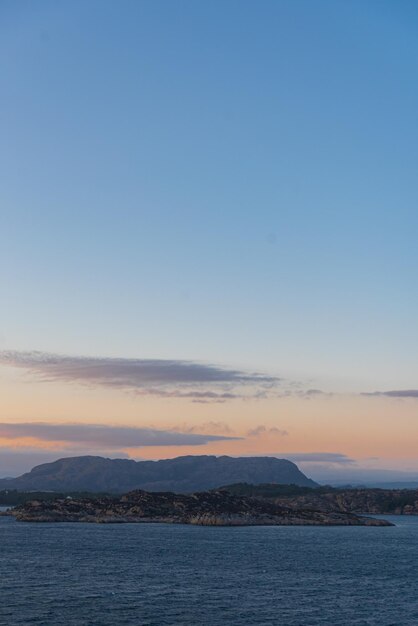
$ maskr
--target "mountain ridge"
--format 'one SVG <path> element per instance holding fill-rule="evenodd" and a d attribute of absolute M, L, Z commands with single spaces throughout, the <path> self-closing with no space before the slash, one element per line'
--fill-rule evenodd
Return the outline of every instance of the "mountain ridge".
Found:
<path fill-rule="evenodd" d="M 317 483 L 305 476 L 293 462 L 275 457 L 238 457 L 202 455 L 200 456 L 184 456 L 155 461 L 135 461 L 131 459 L 110 459 L 98 456 L 82 456 L 61 458 L 53 462 L 36 466 L 31 471 L 13 479 L 0 479 L 0 489 L 67 491 L 109 492 L 122 493 L 137 489 L 143 489 L 149 491 L 171 491 L 179 493 L 190 493 L 201 490 L 214 489 L 222 485 L 238 482 L 290 484 L 315 487 Z"/>

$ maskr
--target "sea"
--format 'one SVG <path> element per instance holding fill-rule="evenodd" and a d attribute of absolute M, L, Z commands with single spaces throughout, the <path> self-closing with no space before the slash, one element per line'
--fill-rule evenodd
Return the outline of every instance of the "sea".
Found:
<path fill-rule="evenodd" d="M 323 626 L 399 626 L 418 625 L 418 517 L 387 516 L 396 527 L 203 527 L 183 525 L 149 524 L 20 523 L 9 517 L 0 517 L 0 625 L 80 626 L 89 625 L 116 626 L 232 625 Z"/>

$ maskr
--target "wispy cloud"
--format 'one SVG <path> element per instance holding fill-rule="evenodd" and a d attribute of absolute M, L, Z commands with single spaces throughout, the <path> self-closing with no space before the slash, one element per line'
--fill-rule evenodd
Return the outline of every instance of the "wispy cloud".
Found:
<path fill-rule="evenodd" d="M 143 390 L 135 390 L 136 395 L 151 395 L 163 398 L 182 398 L 189 399 L 195 403 L 210 403 L 208 402 L 222 403 L 228 400 L 243 398 L 243 393 L 222 392 L 218 392 L 206 390 L 202 391 L 181 391 L 181 389 L 177 388 L 171 390 L 167 390 L 160 388 L 147 388 Z M 257 393 L 252 397 L 258 397 Z"/>
<path fill-rule="evenodd" d="M 395 390 L 383 391 L 365 392 L 360 395 L 367 396 L 381 396 L 393 398 L 407 398 L 418 399 L 418 389 L 409 389 L 405 390 Z"/>
<path fill-rule="evenodd" d="M 36 440 L 47 442 L 66 442 L 101 447 L 113 448 L 153 446 L 198 446 L 217 441 L 229 439 L 239 439 L 236 437 L 223 435 L 201 434 L 190 432 L 185 433 L 168 430 L 160 430 L 148 428 L 139 428 L 123 426 L 111 426 L 99 424 L 78 424 L 74 423 L 54 424 L 43 422 L 35 422 L 31 423 L 0 423 L 0 438 L 13 440 L 25 438 L 32 438 Z"/>
<path fill-rule="evenodd" d="M 179 425 L 171 429 L 176 432 L 187 433 L 194 433 L 203 434 L 207 433 L 211 434 L 232 435 L 235 433 L 234 432 L 229 425 L 223 422 L 215 421 L 209 421 L 196 425 L 192 426 L 185 423 Z"/>
<path fill-rule="evenodd" d="M 249 437 L 256 437 L 264 435 L 288 436 L 288 431 L 274 427 L 267 427 L 263 425 L 258 426 L 248 430 L 247 435 Z"/>
<path fill-rule="evenodd" d="M 38 381 L 49 382 L 75 383 L 95 387 L 126 390 L 138 396 L 152 396 L 169 399 L 174 398 L 188 400 L 194 403 L 222 403 L 239 399 L 296 398 L 314 401 L 322 398 L 343 396 L 362 397 L 382 397 L 402 399 L 418 399 L 418 389 L 394 389 L 385 391 L 351 392 L 326 391 L 312 386 L 312 381 L 290 380 L 258 372 L 252 372 L 220 366 L 215 364 L 187 360 L 171 359 L 147 359 L 75 356 L 48 353 L 40 351 L 5 351 L 0 351 L 0 365 L 21 368 L 33 376 Z"/>
<path fill-rule="evenodd" d="M 341 453 L 325 452 L 313 452 L 309 453 L 286 453 L 282 456 L 297 463 L 327 463 L 343 465 L 350 464 L 355 464 L 356 460 L 351 458 L 346 455 Z"/>
<path fill-rule="evenodd" d="M 279 378 L 255 372 L 251 373 L 210 364 L 180 360 L 142 359 L 91 357 L 60 355 L 34 351 L 32 352 L 0 351 L 0 364 L 22 368 L 39 377 L 42 381 L 71 382 L 81 383 L 93 386 L 101 386 L 131 390 L 140 395 L 156 395 L 162 397 L 188 398 L 196 402 L 221 402 L 242 397 L 256 397 L 264 391 L 276 386 L 279 382 Z"/>

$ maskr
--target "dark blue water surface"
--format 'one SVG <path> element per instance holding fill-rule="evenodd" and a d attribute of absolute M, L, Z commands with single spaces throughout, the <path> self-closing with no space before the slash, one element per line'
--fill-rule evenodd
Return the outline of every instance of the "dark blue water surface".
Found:
<path fill-rule="evenodd" d="M 392 517 L 398 526 L 386 528 L 349 527 L 269 527 L 219 528 L 156 524 L 144 525 L 47 524 L 19 523 L 10 518 L 0 518 L 0 625 L 37 624 L 44 626 L 97 624 L 113 626 L 130 625 L 261 625 L 300 626 L 377 625 L 381 626 L 418 624 L 418 517 Z"/>

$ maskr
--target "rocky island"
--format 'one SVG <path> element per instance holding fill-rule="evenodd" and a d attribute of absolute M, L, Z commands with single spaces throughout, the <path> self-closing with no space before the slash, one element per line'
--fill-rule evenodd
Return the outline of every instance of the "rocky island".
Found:
<path fill-rule="evenodd" d="M 289 507 L 270 500 L 233 494 L 223 490 L 196 493 L 187 495 L 168 492 L 152 493 L 140 490 L 135 490 L 124 495 L 115 497 L 108 496 L 83 498 L 77 499 L 68 497 L 51 500 L 35 500 L 29 501 L 7 512 L 19 521 L 28 522 L 85 522 L 108 523 L 175 523 L 214 526 L 281 525 L 312 525 L 331 526 L 338 525 L 353 526 L 391 526 L 391 522 L 339 511 L 328 511 Z"/>
<path fill-rule="evenodd" d="M 334 488 L 327 486 L 312 488 L 293 485 L 263 484 L 256 485 L 245 483 L 239 483 L 221 487 L 232 494 L 248 497 L 266 499 L 274 502 L 278 505 L 285 506 L 295 509 L 311 509 L 324 512 L 332 511 L 358 514 L 405 515 L 418 515 L 418 489 L 346 488 Z"/>

